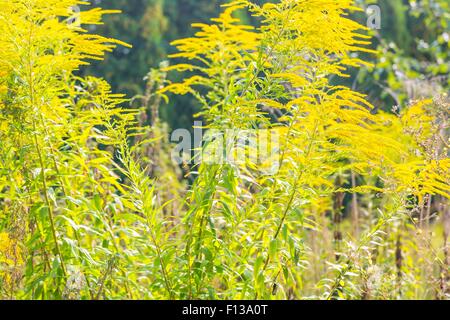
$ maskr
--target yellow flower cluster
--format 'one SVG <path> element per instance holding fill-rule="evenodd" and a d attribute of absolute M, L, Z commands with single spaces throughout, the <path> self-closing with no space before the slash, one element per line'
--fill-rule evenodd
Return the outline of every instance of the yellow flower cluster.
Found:
<path fill-rule="evenodd" d="M 9 234 L 2 232 L 0 235 L 0 279 L 3 278 L 7 284 L 11 281 L 11 274 L 8 269 L 14 268 L 18 268 L 23 265 L 22 251 L 20 247 L 17 242 L 10 238 Z"/>
<path fill-rule="evenodd" d="M 87 64 L 89 59 L 101 59 L 106 52 L 110 52 L 117 44 L 129 46 L 122 42 L 97 35 L 89 34 L 82 25 L 95 24 L 100 24 L 102 15 L 119 12 L 117 11 L 93 9 L 80 12 L 76 18 L 79 23 L 75 25 L 70 20 L 74 13 L 73 8 L 78 5 L 82 6 L 90 3 L 74 0 L 0 0 L 0 74 L 0 110 L 4 107 L 2 103 L 4 95 L 9 94 L 9 99 L 28 92 L 20 92 L 20 88 L 14 88 L 15 79 L 26 84 L 27 89 L 32 86 L 34 91 L 45 93 L 49 98 L 49 102 L 41 106 L 43 112 L 54 113 L 54 119 L 60 116 L 64 117 L 64 108 L 61 108 L 51 96 L 57 94 L 61 86 L 55 85 L 62 75 L 68 75 L 81 66 Z M 54 89 L 48 89 L 50 83 L 54 83 Z"/>

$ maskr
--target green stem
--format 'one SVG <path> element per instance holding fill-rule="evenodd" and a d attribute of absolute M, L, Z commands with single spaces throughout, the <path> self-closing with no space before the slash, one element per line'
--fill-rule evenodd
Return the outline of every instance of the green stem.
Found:
<path fill-rule="evenodd" d="M 60 260 L 62 270 L 65 278 L 67 277 L 67 273 L 63 257 L 59 245 L 56 230 L 53 211 L 48 194 L 48 189 L 46 177 L 45 172 L 46 169 L 44 163 L 42 154 L 37 137 L 36 126 L 35 122 L 33 119 L 34 139 L 35 147 L 37 152 L 41 171 L 41 176 L 43 189 L 42 191 L 44 195 L 45 202 L 47 206 L 48 210 L 48 215 L 50 222 L 51 230 L 52 234 L 55 244 L 55 250 Z"/>

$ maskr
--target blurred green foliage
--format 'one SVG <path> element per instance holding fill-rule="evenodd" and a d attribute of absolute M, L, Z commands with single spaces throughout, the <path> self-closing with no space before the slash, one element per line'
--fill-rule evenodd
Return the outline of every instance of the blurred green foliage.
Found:
<path fill-rule="evenodd" d="M 374 38 L 374 45 L 380 53 L 373 58 L 374 68 L 364 70 L 358 74 L 357 82 L 360 86 L 359 90 L 370 95 L 370 100 L 380 108 L 388 110 L 395 106 L 402 107 L 411 100 L 434 97 L 443 93 L 448 93 L 450 86 L 449 72 L 450 68 L 449 54 L 450 42 L 450 2 L 446 0 L 382 0 L 377 3 L 381 9 L 382 26 L 380 30 L 373 30 Z M 375 2 L 368 0 L 358 1 L 361 6 L 366 7 Z"/>
<path fill-rule="evenodd" d="M 195 22 L 207 22 L 212 18 L 218 16 L 221 10 L 220 5 L 227 2 L 226 0 L 95 0 L 92 4 L 107 9 L 119 9 L 124 12 L 119 15 L 112 15 L 105 17 L 105 25 L 97 26 L 95 32 L 114 38 L 120 39 L 132 45 L 133 49 L 123 48 L 117 48 L 113 54 L 108 55 L 104 61 L 88 67 L 84 72 L 87 74 L 104 77 L 112 86 L 113 90 L 117 92 L 126 93 L 129 98 L 143 93 L 145 86 L 144 78 L 150 69 L 157 67 L 161 61 L 167 59 L 167 55 L 175 51 L 170 44 L 173 40 L 190 36 L 194 34 L 194 29 L 188 26 Z M 170 103 L 170 107 L 162 107 L 161 116 L 173 128 L 186 128 L 191 129 L 195 113 L 199 111 L 196 103 L 189 97 L 174 97 Z M 268 2 L 265 0 L 259 0 L 258 3 Z"/>
<path fill-rule="evenodd" d="M 217 16 L 220 11 L 220 4 L 224 2 L 219 0 L 209 0 L 205 1 L 193 0 L 99 0 L 93 4 L 106 9 L 119 9 L 124 12 L 119 15 L 111 15 L 105 18 L 105 24 L 95 31 L 110 37 L 120 39 L 132 45 L 133 49 L 123 48 L 118 48 L 102 62 L 88 68 L 86 73 L 104 77 L 112 86 L 114 91 L 124 93 L 131 97 L 138 94 L 142 94 L 145 88 L 144 78 L 150 69 L 158 66 L 174 49 L 170 47 L 170 42 L 176 39 L 185 37 L 193 34 L 192 28 L 188 27 L 193 22 L 206 22 L 212 17 Z M 171 102 L 172 108 L 162 108 L 161 113 L 162 118 L 168 122 L 172 128 L 179 127 L 188 127 L 193 120 L 193 115 L 196 111 L 192 99 L 184 97 L 178 97 Z"/>

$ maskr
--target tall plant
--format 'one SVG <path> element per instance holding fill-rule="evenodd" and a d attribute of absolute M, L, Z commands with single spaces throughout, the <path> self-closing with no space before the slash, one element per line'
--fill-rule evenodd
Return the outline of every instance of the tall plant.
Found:
<path fill-rule="evenodd" d="M 404 158 L 411 154 L 411 150 L 404 150 L 399 140 L 379 130 L 384 120 L 365 99 L 363 95 L 345 87 L 331 85 L 330 76 L 346 77 L 346 69 L 368 64 L 355 57 L 354 52 L 373 52 L 366 48 L 368 37 L 361 34 L 366 28 L 349 19 L 347 15 L 350 10 L 358 10 L 351 1 L 305 1 L 284 0 L 260 6 L 248 1 L 232 1 L 218 19 L 213 19 L 213 25 L 193 24 L 201 30 L 194 37 L 173 42 L 180 52 L 171 57 L 187 59 L 187 63 L 173 66 L 168 70 L 195 71 L 182 82 L 169 85 L 160 93 L 193 94 L 203 106 L 202 116 L 210 129 L 270 130 L 280 136 L 279 158 L 276 163 L 277 172 L 269 175 L 262 164 L 248 161 L 242 165 L 231 163 L 211 165 L 206 163 L 199 165 L 197 182 L 192 188 L 186 225 L 190 232 L 186 233 L 185 263 L 188 297 L 255 298 L 299 298 L 303 290 L 310 292 L 314 287 L 305 288 L 304 284 L 310 276 L 308 268 L 311 253 L 307 239 L 315 232 L 325 233 L 329 223 L 324 217 L 330 213 L 334 218 L 333 250 L 314 253 L 335 261 L 338 274 L 349 266 L 341 245 L 344 236 L 339 229 L 343 214 L 345 193 L 386 192 L 386 198 L 376 204 L 383 213 L 379 221 L 391 222 L 392 216 L 400 215 L 404 199 L 388 193 L 392 185 L 406 189 L 419 197 L 426 192 L 448 194 L 448 173 L 441 184 L 442 166 L 448 166 L 448 159 L 440 159 L 437 166 L 404 171 Z M 262 25 L 256 29 L 240 23 L 233 13 L 244 8 L 260 19 Z M 325 284 L 326 297 L 345 296 L 340 279 L 337 286 Z M 427 176 L 428 185 L 420 183 L 411 191 L 411 180 L 418 172 L 421 177 L 428 170 L 434 172 L 434 178 Z M 349 188 L 344 176 L 349 172 L 356 173 L 361 177 L 361 185 Z M 361 239 L 361 247 L 378 234 L 379 223 L 374 229 L 368 229 L 366 238 Z M 318 278 L 325 276 L 329 268 L 325 266 L 311 276 Z M 363 177 L 378 176 L 376 181 Z M 397 180 L 391 182 L 392 170 Z M 219 293 L 213 289 L 217 286 L 223 289 Z M 420 163 L 424 158 L 414 157 Z"/>

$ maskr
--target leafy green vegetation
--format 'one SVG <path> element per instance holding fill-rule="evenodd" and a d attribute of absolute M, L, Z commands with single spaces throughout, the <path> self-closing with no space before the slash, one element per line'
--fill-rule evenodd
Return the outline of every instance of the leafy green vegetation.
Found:
<path fill-rule="evenodd" d="M 415 51 L 416 38 L 384 38 L 372 44 L 372 31 L 357 21 L 364 11 L 351 0 L 228 1 L 220 8 L 214 0 L 207 3 L 185 0 L 113 1 L 105 11 L 77 0 L 0 0 L 0 220 L 0 298 L 10 299 L 449 299 L 449 280 L 450 189 L 448 79 L 436 90 L 412 92 L 405 82 L 415 78 L 427 82 L 429 75 L 448 77 L 448 40 L 445 36 L 449 10 L 445 2 L 418 2 L 406 13 L 395 1 L 390 4 L 406 24 L 419 19 L 430 28 L 420 35 L 431 45 L 418 44 L 424 51 Z M 190 107 L 179 124 L 198 118 L 205 133 L 194 154 L 177 163 L 169 133 L 184 103 Z M 193 24 L 191 33 L 187 28 L 190 16 L 181 11 L 173 17 L 175 3 L 194 10 L 202 22 Z M 115 50 L 94 70 L 85 67 Z M 428 8 L 442 14 L 431 23 Z M 400 34 L 408 34 L 409 27 L 399 24 Z M 105 27 L 100 24 L 104 15 L 111 15 Z M 372 100 L 373 92 L 389 94 Z M 99 29 L 115 37 L 96 35 Z M 114 93 L 117 88 L 134 97 Z M 175 37 L 170 50 L 166 42 Z M 207 19 L 216 10 L 218 18 Z M 399 105 L 389 105 L 393 96 Z M 146 86 L 139 84 L 145 74 Z M 112 9 L 125 8 L 125 14 Z M 382 81 L 386 85 L 373 89 Z"/>

